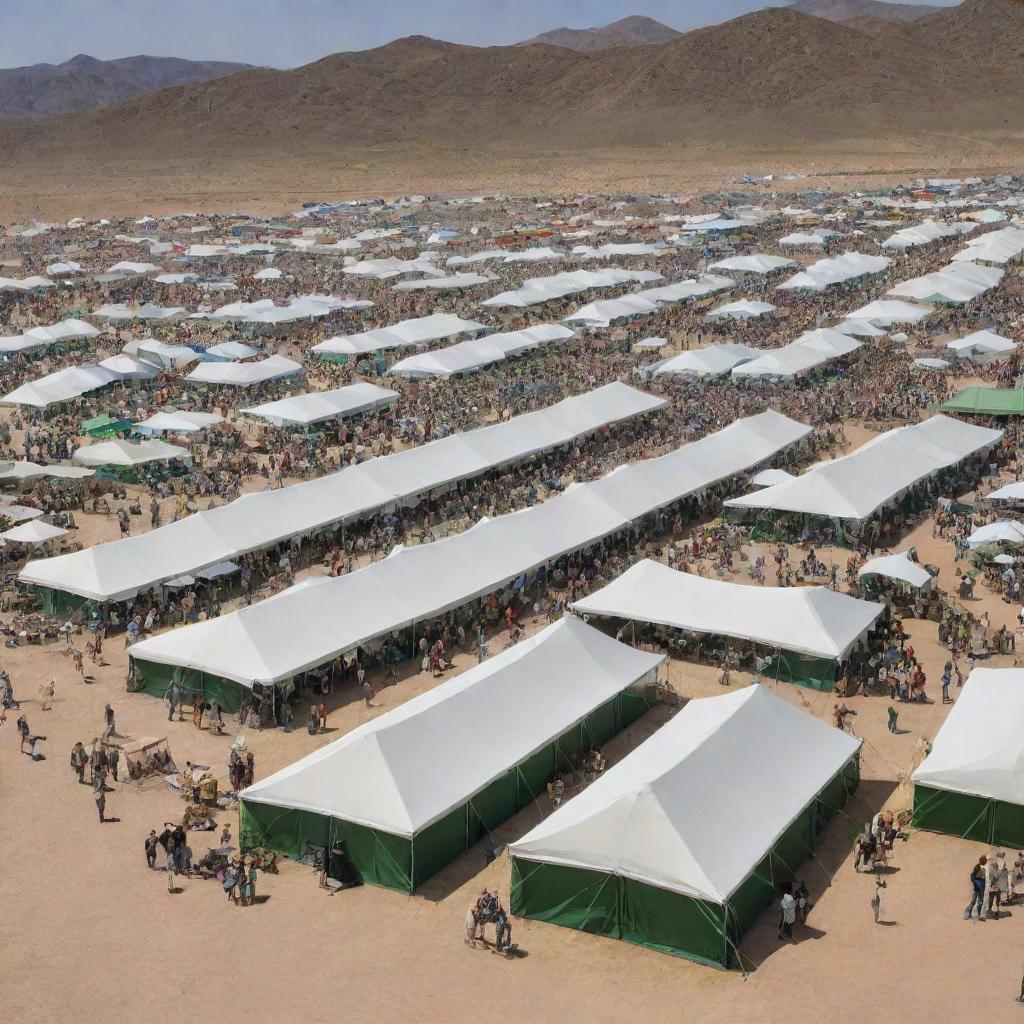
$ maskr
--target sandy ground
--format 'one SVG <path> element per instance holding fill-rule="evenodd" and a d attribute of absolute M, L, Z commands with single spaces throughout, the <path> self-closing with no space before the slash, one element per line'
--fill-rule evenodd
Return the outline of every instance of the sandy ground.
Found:
<path fill-rule="evenodd" d="M 290 862 L 258 883 L 265 902 L 245 909 L 229 905 L 215 881 L 183 881 L 180 894 L 167 894 L 164 872 L 147 870 L 142 842 L 149 829 L 181 817 L 182 800 L 163 787 L 142 791 L 118 785 L 106 802 L 115 822 L 99 825 L 90 789 L 78 786 L 66 760 L 74 740 L 88 742 L 100 731 L 103 704 L 110 701 L 124 736 L 168 736 L 175 757 L 224 767 L 231 736 L 217 737 L 186 722 L 168 722 L 162 701 L 124 691 L 126 656 L 120 640 L 110 641 L 92 684 L 82 683 L 59 646 L 6 650 L 4 659 L 34 732 L 47 734 L 47 761 L 20 756 L 12 716 L 0 730 L 0 906 L 0 979 L 5 1019 L 20 1022 L 67 1022 L 97 1009 L 112 1020 L 164 1013 L 172 1001 L 188 1017 L 250 1022 L 352 1018 L 455 1022 L 495 1014 L 523 1020 L 670 1021 L 693 1015 L 704 1021 L 819 1021 L 825 1005 L 833 1022 L 861 1020 L 874 1011 L 917 1022 L 966 1012 L 991 1023 L 1018 1018 L 1024 910 L 1012 907 L 999 921 L 963 922 L 970 870 L 982 845 L 921 832 L 898 845 L 881 908 L 886 927 L 875 926 L 869 906 L 874 881 L 852 871 L 851 837 L 881 806 L 908 807 L 911 795 L 905 784 L 920 736 L 933 737 L 947 710 L 940 704 L 902 707 L 899 735 L 888 733 L 883 698 L 853 698 L 855 731 L 864 738 L 863 783 L 848 812 L 830 825 L 818 856 L 802 869 L 815 905 L 809 921 L 786 945 L 776 941 L 774 913 L 766 911 L 740 948 L 756 966 L 746 978 L 611 940 L 529 921 L 514 921 L 515 939 L 530 955 L 512 962 L 462 944 L 465 907 L 485 884 L 509 894 L 506 856 L 487 867 L 477 846 L 410 897 L 369 886 L 332 896 L 319 889 L 311 869 Z M 435 684 L 421 673 L 383 690 L 369 710 L 351 687 L 334 692 L 327 734 L 248 732 L 260 778 Z M 935 691 L 946 652 L 937 645 L 935 624 L 910 621 L 908 627 Z M 670 678 L 686 698 L 721 692 L 711 668 L 672 663 Z M 953 570 L 952 545 L 932 540 L 928 522 L 907 538 L 947 582 Z M 630 751 L 663 722 L 665 711 L 658 708 L 606 748 L 611 761 Z M 828 721 L 832 696 L 773 683 L 781 696 Z M 538 802 L 499 828 L 501 843 L 522 835 L 550 810 Z M 1012 621 L 1015 610 L 983 591 L 977 609 L 989 609 L 994 625 Z M 38 684 L 57 679 L 57 703 L 45 713 L 34 699 Z M 90 540 L 111 534 L 116 522 L 90 523 Z M 192 833 L 197 857 L 205 851 L 207 833 Z M 218 819 L 237 830 L 237 813 L 221 812 Z M 457 672 L 472 663 L 460 655 Z"/>

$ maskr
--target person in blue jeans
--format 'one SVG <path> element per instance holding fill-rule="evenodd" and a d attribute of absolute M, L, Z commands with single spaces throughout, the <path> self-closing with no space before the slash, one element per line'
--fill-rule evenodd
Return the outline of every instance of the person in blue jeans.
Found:
<path fill-rule="evenodd" d="M 984 908 L 985 877 L 987 857 L 983 855 L 972 871 L 970 877 L 972 888 L 971 899 L 964 912 L 964 920 L 970 920 L 975 906 L 977 906 L 979 920 L 984 920 L 985 906 Z"/>
<path fill-rule="evenodd" d="M 949 694 L 949 688 L 951 684 L 951 667 L 945 670 L 941 678 L 942 698 L 942 703 L 952 703 L 953 701 Z"/>

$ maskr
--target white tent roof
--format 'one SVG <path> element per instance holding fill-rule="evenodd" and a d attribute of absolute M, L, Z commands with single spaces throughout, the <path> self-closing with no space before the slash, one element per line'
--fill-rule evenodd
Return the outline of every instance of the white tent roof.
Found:
<path fill-rule="evenodd" d="M 0 505 L 0 517 L 5 517 L 11 519 L 14 523 L 19 523 L 38 518 L 44 514 L 41 509 L 15 504 L 8 505 Z"/>
<path fill-rule="evenodd" d="M 414 355 L 398 361 L 388 369 L 388 373 L 416 378 L 445 377 L 460 373 L 469 372 L 555 341 L 564 341 L 574 336 L 572 329 L 556 324 L 539 324 L 521 330 L 490 335 L 470 340 L 442 349 Z"/>
<path fill-rule="evenodd" d="M 26 331 L 25 336 L 39 339 L 47 342 L 71 340 L 96 337 L 101 333 L 96 327 L 84 321 L 72 318 L 64 320 L 52 325 L 35 327 Z"/>
<path fill-rule="evenodd" d="M 939 370 L 947 370 L 951 368 L 951 364 L 948 360 L 926 357 L 913 358 L 913 364 L 924 369 Z"/>
<path fill-rule="evenodd" d="M 957 464 L 973 454 L 995 445 L 1003 437 L 1003 432 L 971 425 L 943 415 L 936 415 L 923 422 L 882 433 L 850 454 L 824 463 L 787 482 L 726 501 L 726 507 L 787 511 L 843 519 L 862 520 L 872 515 L 885 504 L 919 481 Z"/>
<path fill-rule="evenodd" d="M 96 545 L 76 553 L 27 564 L 20 579 L 100 601 L 126 598 L 167 579 L 192 573 L 206 566 L 409 500 L 445 484 L 469 478 L 575 440 L 611 424 L 664 408 L 666 401 L 615 382 L 585 394 L 565 399 L 555 405 L 472 431 L 460 433 L 398 453 L 360 463 L 324 477 L 283 488 L 248 494 L 226 505 L 193 515 L 145 534 Z"/>
<path fill-rule="evenodd" d="M 156 264 L 145 262 L 121 261 L 108 268 L 107 273 L 123 274 L 128 275 L 143 275 L 152 273 L 161 270 Z"/>
<path fill-rule="evenodd" d="M 604 703 L 657 668 L 664 656 L 636 651 L 571 618 L 564 618 L 528 639 L 378 717 L 246 790 L 244 800 L 284 807 L 299 808 L 410 838 L 461 805 L 497 778 L 557 738 Z"/>
<path fill-rule="evenodd" d="M 241 410 L 245 414 L 261 418 L 276 426 L 288 424 L 300 424 L 307 425 L 356 415 L 369 410 L 384 407 L 399 398 L 396 392 L 365 382 L 358 382 L 334 390 L 296 395 Z"/>
<path fill-rule="evenodd" d="M 120 439 L 114 439 L 109 441 L 100 442 L 77 449 L 72 456 L 74 462 L 85 466 L 102 466 L 106 465 L 133 466 L 155 461 L 168 461 L 175 458 L 191 458 L 191 453 L 186 449 L 170 445 L 158 439 L 135 442 Z"/>
<path fill-rule="evenodd" d="M 393 286 L 394 290 L 403 291 L 429 290 L 438 291 L 460 290 L 470 287 L 493 282 L 496 277 L 469 273 L 457 273 L 449 276 L 437 277 L 430 277 L 417 280 L 407 280 L 398 282 Z"/>
<path fill-rule="evenodd" d="M 882 605 L 864 601 L 820 587 L 765 588 L 729 583 L 675 570 L 646 558 L 604 587 L 570 606 L 578 613 L 654 623 L 692 632 L 734 637 L 821 658 L 842 659 L 884 609 Z"/>
<path fill-rule="evenodd" d="M 0 403 L 26 405 L 43 408 L 51 404 L 72 400 L 88 392 L 110 384 L 119 378 L 109 370 L 95 365 L 83 365 L 68 367 L 45 376 L 35 381 L 24 384 L 0 399 Z"/>
<path fill-rule="evenodd" d="M 205 351 L 209 353 L 230 360 L 243 360 L 254 357 L 260 354 L 260 350 L 244 343 L 235 341 L 228 341 L 211 346 Z"/>
<path fill-rule="evenodd" d="M 933 311 L 930 307 L 917 305 L 897 300 L 876 300 L 845 315 L 847 320 L 865 320 L 884 325 L 888 325 L 896 323 L 907 323 L 914 324 L 921 321 Z"/>
<path fill-rule="evenodd" d="M 755 359 L 739 364 L 732 369 L 733 377 L 792 377 L 808 372 L 833 360 L 852 353 L 861 347 L 861 343 L 846 335 L 833 329 L 824 328 L 808 332 L 781 348 L 761 352 Z"/>
<path fill-rule="evenodd" d="M 35 519 L 12 528 L 0 534 L 0 538 L 9 543 L 19 543 L 33 546 L 44 543 L 66 534 L 68 530 L 43 522 L 39 519 Z"/>
<path fill-rule="evenodd" d="M 564 318 L 564 322 L 581 325 L 606 326 L 615 320 L 657 311 L 659 307 L 657 303 L 640 295 L 626 295 L 615 299 L 599 300 L 582 306 L 574 312 Z"/>
<path fill-rule="evenodd" d="M 776 307 L 770 303 L 748 300 L 740 300 L 724 304 L 713 309 L 706 315 L 710 317 L 727 317 L 735 319 L 747 319 L 757 317 L 774 311 Z"/>
<path fill-rule="evenodd" d="M 856 252 L 849 252 L 819 260 L 776 287 L 787 290 L 802 289 L 822 291 L 833 285 L 884 271 L 892 263 L 889 258 L 869 255 Z"/>
<path fill-rule="evenodd" d="M 159 374 L 159 367 L 152 363 L 137 359 L 132 356 L 122 353 L 100 361 L 99 366 L 110 371 L 119 379 L 126 380 L 142 380 L 151 379 Z"/>
<path fill-rule="evenodd" d="M 766 274 L 799 265 L 795 261 L 784 257 L 762 254 L 752 254 L 748 255 L 731 257 L 710 264 L 708 269 Z"/>
<path fill-rule="evenodd" d="M 857 752 L 861 741 L 810 716 L 759 685 L 715 697 L 691 700 L 672 720 L 589 787 L 508 848 L 512 857 L 607 872 L 719 904 L 727 902 L 790 825 Z"/>
<path fill-rule="evenodd" d="M 759 350 L 736 344 L 710 345 L 704 348 L 688 350 L 652 365 L 646 369 L 656 375 L 672 375 L 715 376 L 727 373 L 738 365 L 756 358 L 763 353 Z"/>
<path fill-rule="evenodd" d="M 539 505 L 483 522 L 446 540 L 396 550 L 387 558 L 313 588 L 293 588 L 273 599 L 215 619 L 146 640 L 131 650 L 138 659 L 198 669 L 243 683 L 272 682 L 293 676 L 415 622 L 421 622 L 463 605 L 565 554 L 585 548 L 631 524 L 636 519 L 758 464 L 807 435 L 811 429 L 771 411 L 746 419 L 660 458 L 621 467 L 599 480 L 577 486 Z"/>
<path fill-rule="evenodd" d="M 0 479 L 26 480 L 42 476 L 57 478 L 78 479 L 94 475 L 92 470 L 78 467 L 58 465 L 41 465 L 25 461 L 21 461 L 4 465 L 0 470 Z"/>
<path fill-rule="evenodd" d="M 121 303 L 105 305 L 98 308 L 91 315 L 102 319 L 115 320 L 166 320 L 183 316 L 187 313 L 184 307 L 162 307 L 148 302 L 137 307 L 131 307 Z"/>
<path fill-rule="evenodd" d="M 362 260 L 345 267 L 342 272 L 346 275 L 371 278 L 377 280 L 384 280 L 410 273 L 418 273 L 441 277 L 444 273 L 428 259 L 420 257 L 414 260 L 405 261 L 395 258 L 383 258 Z"/>
<path fill-rule="evenodd" d="M 908 552 L 879 556 L 869 560 L 858 571 L 858 577 L 881 576 L 903 582 L 917 589 L 926 589 L 932 585 L 933 578 L 927 569 L 912 560 Z"/>
<path fill-rule="evenodd" d="M 186 379 L 193 382 L 217 385 L 250 386 L 299 374 L 304 369 L 300 363 L 276 354 L 262 360 L 250 362 L 207 362 L 198 364 L 188 375 Z"/>
<path fill-rule="evenodd" d="M 1016 350 L 1017 344 L 1012 340 L 988 330 L 980 330 L 964 337 L 947 343 L 946 348 L 952 351 L 961 358 L 971 358 L 977 355 L 984 357 L 1001 356 L 1005 357 Z"/>
<path fill-rule="evenodd" d="M 921 224 L 899 230 L 882 242 L 882 249 L 891 249 L 902 250 L 928 244 L 941 238 L 949 237 L 959 234 L 964 234 L 975 229 L 975 225 L 952 224 L 930 220 L 925 220 Z"/>
<path fill-rule="evenodd" d="M 904 282 L 889 290 L 887 294 L 899 298 L 904 298 L 927 302 L 961 304 L 977 298 L 997 285 L 1004 272 L 991 268 L 982 268 L 972 263 L 955 263 L 940 271 Z M 962 272 L 967 268 L 972 268 L 966 273 Z"/>
<path fill-rule="evenodd" d="M 618 268 L 605 268 L 599 271 L 580 270 L 560 273 L 552 276 L 527 279 L 517 290 L 504 292 L 482 301 L 480 305 L 484 307 L 526 307 L 577 294 L 586 291 L 620 286 L 631 283 L 649 283 L 664 280 L 662 275 L 652 271 L 631 271 Z"/>
<path fill-rule="evenodd" d="M 983 498 L 989 501 L 997 500 L 1024 500 L 1024 481 L 1018 481 L 1006 485 L 993 491 Z"/>
<path fill-rule="evenodd" d="M 74 261 L 61 261 L 46 266 L 45 270 L 48 275 L 59 276 L 72 276 L 83 272 L 83 267 L 78 263 Z"/>
<path fill-rule="evenodd" d="M 613 256 L 631 256 L 662 255 L 670 248 L 663 243 L 605 243 L 597 247 L 581 244 L 573 247 L 570 254 L 579 259 L 606 259 Z"/>
<path fill-rule="evenodd" d="M 487 330 L 485 325 L 475 321 L 463 319 L 451 314 L 434 314 L 429 316 L 405 321 L 359 334 L 330 338 L 313 346 L 311 351 L 318 354 L 360 354 L 395 348 L 425 345 L 429 343 L 463 334 L 475 334 Z"/>
<path fill-rule="evenodd" d="M 763 487 L 770 486 L 790 480 L 795 479 L 794 475 L 782 469 L 769 468 L 762 471 L 751 478 L 751 483 L 756 486 Z"/>
<path fill-rule="evenodd" d="M 967 794 L 1020 805 L 1024 803 L 1024 670 L 975 668 L 970 674 L 955 704 L 935 737 L 930 754 L 912 776 L 912 781 L 942 790 Z"/>
<path fill-rule="evenodd" d="M 1024 230 L 1011 226 L 975 237 L 969 243 L 967 247 L 953 257 L 953 262 L 966 261 L 979 261 L 987 263 L 1004 264 L 1019 259 L 1024 253 Z"/>
<path fill-rule="evenodd" d="M 19 279 L 4 277 L 0 277 L 0 291 L 28 291 L 38 287 L 53 287 L 54 283 L 47 278 L 39 276 L 34 276 L 23 279 Z"/>
<path fill-rule="evenodd" d="M 797 247 L 802 246 L 822 246 L 829 238 L 840 237 L 840 232 L 824 229 L 809 233 L 795 232 L 779 238 L 778 245 Z"/>
<path fill-rule="evenodd" d="M 41 348 L 53 343 L 52 340 L 23 335 L 0 337 L 0 353 L 10 353 L 26 351 Z"/>
<path fill-rule="evenodd" d="M 181 368 L 190 364 L 198 359 L 197 353 L 191 348 L 186 346 L 170 345 L 152 338 L 148 338 L 130 342 L 126 344 L 123 351 L 130 355 L 164 368 Z"/>
<path fill-rule="evenodd" d="M 984 525 L 975 529 L 968 538 L 967 543 L 972 550 L 1003 544 L 1019 545 L 1024 544 L 1024 525 L 1012 520 L 1003 520 Z"/>
<path fill-rule="evenodd" d="M 224 417 L 218 414 L 202 412 L 182 411 L 170 411 L 157 413 L 138 423 L 134 426 L 156 433 L 160 432 L 187 433 L 201 431 L 224 421 Z"/>
<path fill-rule="evenodd" d="M 852 319 L 844 319 L 831 328 L 842 333 L 854 336 L 875 338 L 884 337 L 888 332 L 868 321 Z"/>

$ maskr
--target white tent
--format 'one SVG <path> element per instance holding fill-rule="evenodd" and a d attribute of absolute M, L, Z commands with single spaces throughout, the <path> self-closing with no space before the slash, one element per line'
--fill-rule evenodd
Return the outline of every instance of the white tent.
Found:
<path fill-rule="evenodd" d="M 576 613 L 651 623 L 696 633 L 727 636 L 814 657 L 842 660 L 884 610 L 882 605 L 837 593 L 825 587 L 765 588 L 715 580 L 676 570 L 658 562 L 645 558 L 609 584 L 570 606 Z"/>
<path fill-rule="evenodd" d="M 0 533 L 0 538 L 9 543 L 15 543 L 33 546 L 46 543 L 56 538 L 67 534 L 68 530 L 43 522 L 39 519 L 35 519 Z"/>
<path fill-rule="evenodd" d="M 170 445 L 160 440 L 150 440 L 135 442 L 118 439 L 88 445 L 76 450 L 71 459 L 80 465 L 93 467 L 111 465 L 129 467 L 156 461 L 167 462 L 177 458 L 191 459 L 191 454 L 187 449 Z"/>
<path fill-rule="evenodd" d="M 357 334 L 330 338 L 313 346 L 311 351 L 320 355 L 340 354 L 355 355 L 402 347 L 424 346 L 430 343 L 464 334 L 474 335 L 487 330 L 485 325 L 476 321 L 463 319 L 451 314 L 434 314 L 429 316 L 405 321 Z"/>
<path fill-rule="evenodd" d="M 396 392 L 365 382 L 359 382 L 333 390 L 295 395 L 253 407 L 241 409 L 242 413 L 260 418 L 278 427 L 288 424 L 309 425 L 352 416 L 393 403 L 398 397 Z"/>
<path fill-rule="evenodd" d="M 55 283 L 47 278 L 39 276 L 34 276 L 23 279 L 19 279 L 4 277 L 0 277 L 0 292 L 5 291 L 29 291 L 35 288 L 40 288 L 53 287 Z"/>
<path fill-rule="evenodd" d="M 34 350 L 53 344 L 52 340 L 23 335 L 13 335 L 15 336 L 0 337 L 0 354 L 7 354 Z"/>
<path fill-rule="evenodd" d="M 20 523 L 38 518 L 44 514 L 43 510 L 31 507 L 14 504 L 8 505 L 0 505 L 0 517 L 7 518 L 16 523 Z"/>
<path fill-rule="evenodd" d="M 23 480 L 32 479 L 44 476 L 55 478 L 78 479 L 95 475 L 92 470 L 72 466 L 54 465 L 41 465 L 25 461 L 3 465 L 0 469 L 0 480 Z"/>
<path fill-rule="evenodd" d="M 187 375 L 187 380 L 197 383 L 248 387 L 253 385 L 297 375 L 303 372 L 302 364 L 275 354 L 262 360 L 250 362 L 205 362 L 198 365 Z"/>
<path fill-rule="evenodd" d="M 822 228 L 811 233 L 795 232 L 780 238 L 778 244 L 790 247 L 815 247 L 822 246 L 831 238 L 841 237 L 839 232 Z"/>
<path fill-rule="evenodd" d="M 1024 544 L 1024 525 L 1012 520 L 1003 520 L 981 526 L 974 530 L 967 540 L 968 547 L 974 550 L 1006 544 L 1014 546 Z"/>
<path fill-rule="evenodd" d="M 151 338 L 128 342 L 122 350 L 128 354 L 163 368 L 182 368 L 198 360 L 198 354 L 188 346 L 171 345 Z"/>
<path fill-rule="evenodd" d="M 925 357 L 913 358 L 913 364 L 923 369 L 943 371 L 950 369 L 952 364 L 946 360 L 935 358 Z"/>
<path fill-rule="evenodd" d="M 710 318 L 727 318 L 744 320 L 758 317 L 776 310 L 775 306 L 766 302 L 746 300 L 740 300 L 715 307 L 706 315 Z"/>
<path fill-rule="evenodd" d="M 844 319 L 831 328 L 841 333 L 859 337 L 879 338 L 887 335 L 886 331 L 866 320 Z"/>
<path fill-rule="evenodd" d="M 489 335 L 430 352 L 416 354 L 398 361 L 389 368 L 388 373 L 416 378 L 447 377 L 460 373 L 470 372 L 491 364 L 553 342 L 561 342 L 573 337 L 575 333 L 569 328 L 556 324 L 539 324 L 522 330 Z"/>
<path fill-rule="evenodd" d="M 851 320 L 868 321 L 881 325 L 902 324 L 906 323 L 915 324 L 921 321 L 932 312 L 931 307 L 916 305 L 906 302 L 895 300 L 876 300 L 847 314 L 846 319 Z"/>
<path fill-rule="evenodd" d="M 210 346 L 206 351 L 210 354 L 229 360 L 242 361 L 260 355 L 260 350 L 244 343 L 235 341 L 227 341 Z"/>
<path fill-rule="evenodd" d="M 1001 265 L 1018 260 L 1024 255 L 1024 229 L 1012 226 L 975 237 L 969 243 L 967 247 L 952 258 L 954 262 L 966 261 L 990 263 Z"/>
<path fill-rule="evenodd" d="M 880 576 L 907 584 L 915 589 L 924 590 L 930 589 L 935 581 L 927 569 L 911 559 L 907 551 L 878 557 L 868 560 L 858 571 L 858 577 L 865 578 Z"/>
<path fill-rule="evenodd" d="M 1017 344 L 1012 340 L 988 330 L 981 330 L 947 343 L 946 348 L 961 359 L 968 359 L 981 362 L 991 362 L 1007 358 L 1017 350 Z"/>
<path fill-rule="evenodd" d="M 312 588 L 292 588 L 275 598 L 218 618 L 148 639 L 131 649 L 136 661 L 192 668 L 245 684 L 282 681 L 379 638 L 465 605 L 568 553 L 584 549 L 647 515 L 759 464 L 808 435 L 811 429 L 776 413 L 768 412 L 735 422 L 727 428 L 659 458 L 618 468 L 602 479 L 574 487 L 539 505 L 482 522 L 446 540 L 399 549 L 386 558 Z"/>
<path fill-rule="evenodd" d="M 570 254 L 578 259 L 605 259 L 615 256 L 632 256 L 663 255 L 670 248 L 663 243 L 605 243 L 596 247 L 584 244 L 574 246 Z"/>
<path fill-rule="evenodd" d="M 486 427 L 460 433 L 404 451 L 351 466 L 324 477 L 274 490 L 247 494 L 226 505 L 191 516 L 148 533 L 93 546 L 81 552 L 31 563 L 22 570 L 21 580 L 100 601 L 123 599 L 167 580 L 272 544 L 418 499 L 424 493 L 570 443 L 610 425 L 664 408 L 667 402 L 616 382 L 598 389 Z"/>
<path fill-rule="evenodd" d="M 100 361 L 98 365 L 114 374 L 120 380 L 146 380 L 154 378 L 160 372 L 160 368 L 152 363 L 141 360 L 124 353 L 122 353 Z"/>
<path fill-rule="evenodd" d="M 555 740 L 617 694 L 657 670 L 664 656 L 636 651 L 571 618 L 564 618 L 528 639 L 366 723 L 246 790 L 245 801 L 310 811 L 410 838 L 475 796 L 490 783 Z"/>
<path fill-rule="evenodd" d="M 121 261 L 108 268 L 107 273 L 131 276 L 145 275 L 157 272 L 161 269 L 156 265 L 146 262 Z"/>
<path fill-rule="evenodd" d="M 66 277 L 76 275 L 83 272 L 83 267 L 79 263 L 72 261 L 61 261 L 46 266 L 45 270 L 48 275 Z"/>
<path fill-rule="evenodd" d="M 650 283 L 663 280 L 662 275 L 652 271 L 631 271 L 618 268 L 605 268 L 599 271 L 578 270 L 545 277 L 527 279 L 518 289 L 501 293 L 482 301 L 480 306 L 498 308 L 507 306 L 524 308 L 588 291 L 620 286 L 632 283 Z"/>
<path fill-rule="evenodd" d="M 710 345 L 704 348 L 688 350 L 647 367 L 644 371 L 659 375 L 671 375 L 716 376 L 728 373 L 736 366 L 756 358 L 762 354 L 760 350 L 737 344 Z"/>
<path fill-rule="evenodd" d="M 184 307 L 163 307 L 150 303 L 146 303 L 134 308 L 121 303 L 104 305 L 95 310 L 91 315 L 98 318 L 110 320 L 167 320 L 184 316 L 187 312 Z"/>
<path fill-rule="evenodd" d="M 189 433 L 201 431 L 224 421 L 224 417 L 218 414 L 202 412 L 182 411 L 169 411 L 157 413 L 136 424 L 135 427 L 150 433 L 168 432 L 173 433 Z"/>
<path fill-rule="evenodd" d="M 761 487 L 773 486 L 773 485 L 795 479 L 794 475 L 782 469 L 769 468 L 762 471 L 751 478 L 751 483 L 756 486 Z"/>
<path fill-rule="evenodd" d="M 779 289 L 790 290 L 803 289 L 815 291 L 822 291 L 834 285 L 884 271 L 892 263 L 889 258 L 869 255 L 855 252 L 849 252 L 817 261 L 779 285 Z"/>
<path fill-rule="evenodd" d="M 583 326 L 607 326 L 617 320 L 658 311 L 659 307 L 656 302 L 637 294 L 606 300 L 599 300 L 582 306 L 574 312 L 564 318 L 564 322 Z"/>
<path fill-rule="evenodd" d="M 890 289 L 887 294 L 894 297 L 933 303 L 958 304 L 969 302 L 995 287 L 1003 276 L 1003 271 L 992 268 L 983 268 L 971 263 L 955 263 L 939 271 L 904 282 Z"/>
<path fill-rule="evenodd" d="M 858 350 L 862 344 L 846 334 L 831 329 L 824 328 L 805 333 L 794 341 L 780 348 L 759 353 L 757 358 L 738 364 L 731 371 L 734 378 L 789 378 L 801 375 Z"/>
<path fill-rule="evenodd" d="M 719 696 L 690 701 L 675 717 L 598 780 L 508 847 L 512 858 L 551 863 L 611 873 L 716 904 L 724 904 L 756 868 L 783 833 L 858 751 L 861 741 L 814 718 L 758 685 Z"/>
<path fill-rule="evenodd" d="M 28 329 L 25 333 L 26 337 L 37 338 L 45 342 L 55 342 L 93 338 L 99 336 L 101 332 L 96 327 L 83 321 L 72 318 L 47 326 L 41 326 Z"/>
<path fill-rule="evenodd" d="M 118 379 L 111 371 L 93 364 L 68 367 L 45 376 L 35 381 L 24 384 L 1 398 L 0 403 L 26 405 L 43 408 L 53 404 L 72 400 L 88 392 L 110 384 Z"/>
<path fill-rule="evenodd" d="M 397 291 L 413 291 L 420 290 L 443 291 L 456 291 L 475 286 L 492 283 L 496 277 L 469 273 L 457 273 L 449 276 L 424 278 L 419 280 L 407 280 L 398 282 L 392 287 Z"/>
<path fill-rule="evenodd" d="M 1024 670 L 1008 668 L 996 669 L 975 668 L 970 674 L 956 702 L 935 737 L 930 754 L 911 777 L 912 781 L 936 789 L 975 796 L 1019 805 L 1024 804 Z"/>
<path fill-rule="evenodd" d="M 709 269 L 762 274 L 768 274 L 799 265 L 795 261 L 784 257 L 761 254 L 752 254 L 741 256 L 735 256 L 709 264 Z"/>
<path fill-rule="evenodd" d="M 1024 501 L 1024 481 L 1018 481 L 1006 485 L 993 491 L 986 496 L 985 495 L 983 500 L 990 501 Z"/>
<path fill-rule="evenodd" d="M 345 267 L 341 273 L 349 276 L 364 277 L 380 280 L 385 280 L 410 273 L 416 273 L 434 276 L 443 276 L 443 271 L 437 267 L 428 259 L 421 257 L 414 260 L 405 261 L 395 258 L 368 259 L 353 263 Z"/>
<path fill-rule="evenodd" d="M 923 422 L 887 431 L 847 455 L 821 464 L 790 481 L 726 501 L 726 507 L 802 513 L 838 519 L 864 520 L 920 481 L 996 445 L 1004 432 L 971 425 L 943 415 L 936 415 Z"/>

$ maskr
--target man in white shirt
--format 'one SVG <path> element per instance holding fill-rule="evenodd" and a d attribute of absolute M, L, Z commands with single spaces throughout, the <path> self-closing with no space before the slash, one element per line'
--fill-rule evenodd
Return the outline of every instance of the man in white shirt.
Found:
<path fill-rule="evenodd" d="M 787 884 L 780 901 L 780 916 L 778 934 L 780 940 L 792 937 L 792 927 L 795 920 L 796 908 L 796 902 L 791 891 L 791 887 Z"/>

